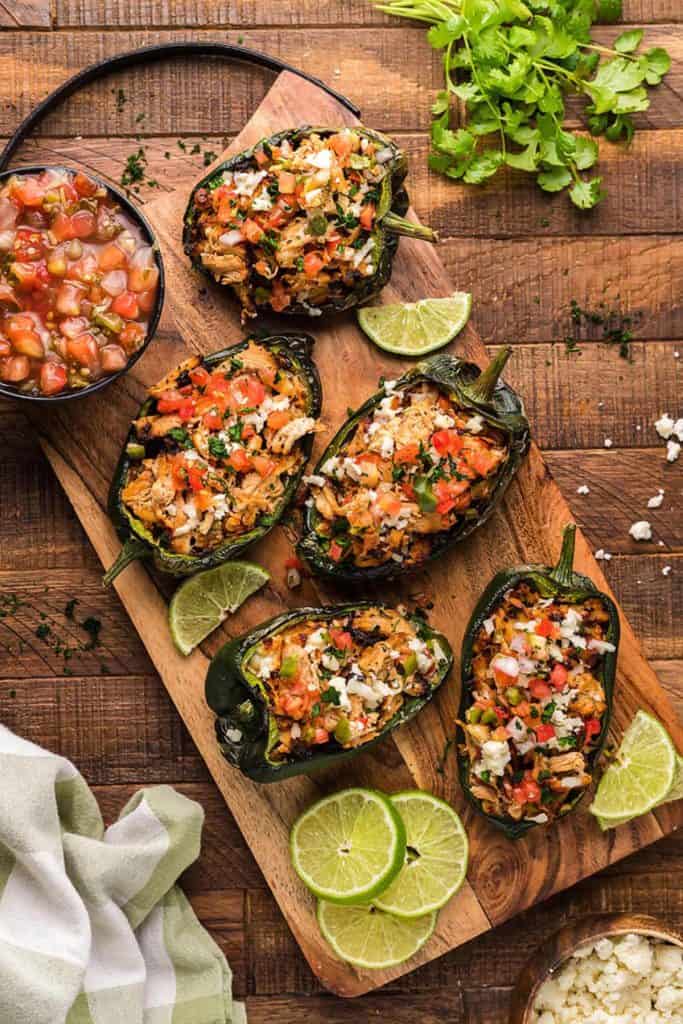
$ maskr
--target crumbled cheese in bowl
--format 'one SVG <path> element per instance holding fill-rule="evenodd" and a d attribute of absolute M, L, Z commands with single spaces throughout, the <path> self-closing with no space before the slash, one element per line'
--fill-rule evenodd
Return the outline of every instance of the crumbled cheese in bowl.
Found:
<path fill-rule="evenodd" d="M 532 1010 L 531 1024 L 681 1024 L 683 1020 L 683 950 L 670 943 L 631 933 L 613 938 L 604 938 L 581 947 L 543 983 L 537 993 Z"/>

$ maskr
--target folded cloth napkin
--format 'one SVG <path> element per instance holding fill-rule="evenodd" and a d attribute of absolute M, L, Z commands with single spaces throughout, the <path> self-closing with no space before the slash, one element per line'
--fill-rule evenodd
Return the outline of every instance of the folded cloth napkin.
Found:
<path fill-rule="evenodd" d="M 231 972 L 223 954 L 198 921 L 182 891 L 174 884 L 182 871 L 198 857 L 203 819 L 202 807 L 164 785 L 141 790 L 125 805 L 117 822 L 105 830 L 95 796 L 70 762 L 21 739 L 0 725 L 0 1023 L 5 1024 L 246 1024 L 245 1009 L 231 998 Z"/>

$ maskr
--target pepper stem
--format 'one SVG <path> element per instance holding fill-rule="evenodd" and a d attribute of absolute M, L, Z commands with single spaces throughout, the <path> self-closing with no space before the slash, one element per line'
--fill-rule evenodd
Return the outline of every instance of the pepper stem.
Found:
<path fill-rule="evenodd" d="M 571 586 L 574 574 L 573 569 L 575 545 L 575 538 L 576 528 L 575 524 L 571 523 L 566 525 L 564 529 L 562 545 L 559 559 L 557 565 L 549 575 L 556 582 L 562 586 Z"/>
<path fill-rule="evenodd" d="M 436 243 L 439 239 L 437 232 L 428 227 L 409 220 L 391 211 L 389 211 L 381 220 L 381 226 L 390 233 L 427 241 L 431 243 Z"/>
<path fill-rule="evenodd" d="M 145 557 L 149 554 L 149 546 L 137 538 L 130 537 L 123 545 L 116 559 L 104 576 L 102 582 L 105 587 L 110 586 L 117 576 L 130 564 L 135 561 Z"/>
<path fill-rule="evenodd" d="M 475 400 L 484 403 L 490 402 L 499 379 L 506 364 L 512 352 L 512 346 L 504 346 L 494 357 L 488 365 L 468 387 L 468 395 Z"/>

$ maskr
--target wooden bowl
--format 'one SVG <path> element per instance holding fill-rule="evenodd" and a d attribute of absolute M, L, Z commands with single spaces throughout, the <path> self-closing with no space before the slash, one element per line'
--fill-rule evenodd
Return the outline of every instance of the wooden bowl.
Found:
<path fill-rule="evenodd" d="M 552 936 L 536 951 L 519 976 L 512 996 L 509 1020 L 509 1024 L 531 1024 L 533 1003 L 541 984 L 567 960 L 578 948 L 590 941 L 633 933 L 668 942 L 683 949 L 683 936 L 654 918 L 644 915 L 617 913 L 613 914 L 598 914 L 569 923 Z"/>

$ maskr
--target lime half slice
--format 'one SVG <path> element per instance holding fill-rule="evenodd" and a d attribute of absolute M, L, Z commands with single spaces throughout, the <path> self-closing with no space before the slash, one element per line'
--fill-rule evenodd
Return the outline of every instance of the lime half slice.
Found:
<path fill-rule="evenodd" d="M 410 303 L 365 307 L 358 309 L 357 314 L 359 324 L 368 337 L 380 348 L 391 353 L 407 357 L 421 357 L 446 345 L 460 332 L 469 319 L 472 298 L 470 293 L 457 292 L 446 298 L 429 298 Z"/>
<path fill-rule="evenodd" d="M 245 600 L 264 585 L 271 578 L 266 571 L 254 563 L 234 561 L 197 574 L 184 581 L 175 592 L 169 606 L 169 626 L 174 643 L 183 654 L 189 655 L 196 646 L 242 605 Z"/>
<path fill-rule="evenodd" d="M 382 892 L 402 869 L 406 850 L 406 832 L 401 818 L 387 797 L 373 790 L 351 788 L 324 798 L 313 805 L 299 817 L 293 826 L 290 839 L 292 863 L 298 875 L 313 893 L 321 899 L 340 904 L 349 904 L 367 901 Z"/>
<path fill-rule="evenodd" d="M 668 732 L 658 720 L 644 711 L 639 710 L 625 732 L 614 762 L 609 765 L 601 779 L 593 802 L 590 808 L 591 812 L 610 826 L 647 813 L 667 798 L 676 780 L 677 764 L 677 754 Z"/>
<path fill-rule="evenodd" d="M 405 823 L 407 847 L 405 864 L 398 876 L 383 893 L 374 899 L 375 906 L 398 917 L 414 919 L 443 907 L 460 887 L 466 876 L 468 860 L 468 842 L 465 830 L 457 814 L 447 803 L 426 792 L 410 791 L 391 796 L 391 800 Z"/>
<path fill-rule="evenodd" d="M 683 757 L 677 754 L 675 774 L 672 786 L 665 798 L 658 802 L 655 808 L 668 803 L 683 799 Z M 618 819 L 609 819 L 598 816 L 598 823 L 603 831 L 614 828 L 627 823 L 635 817 L 630 814 Z"/>
<path fill-rule="evenodd" d="M 400 919 L 372 906 L 339 906 L 321 900 L 318 905 L 318 921 L 322 934 L 340 958 L 358 967 L 368 969 L 382 969 L 398 965 L 416 954 L 432 934 L 437 917 L 436 912 L 411 920 Z"/>

